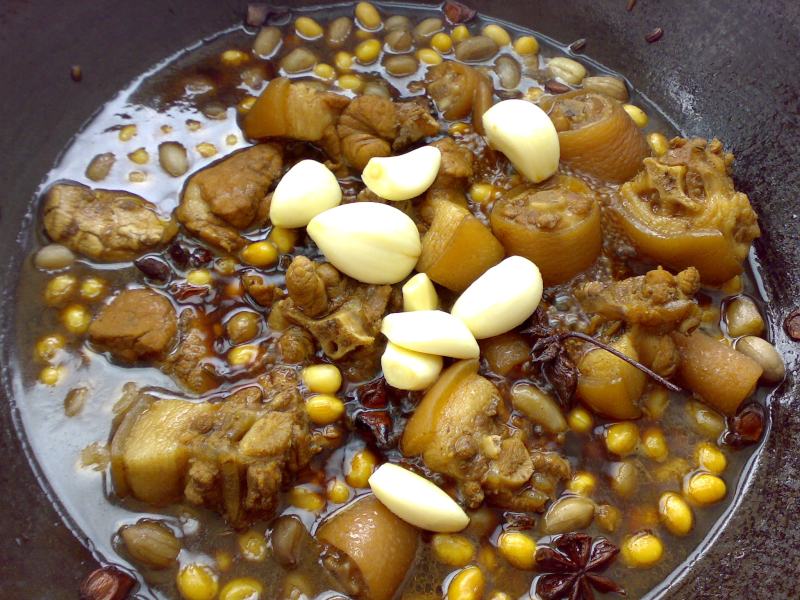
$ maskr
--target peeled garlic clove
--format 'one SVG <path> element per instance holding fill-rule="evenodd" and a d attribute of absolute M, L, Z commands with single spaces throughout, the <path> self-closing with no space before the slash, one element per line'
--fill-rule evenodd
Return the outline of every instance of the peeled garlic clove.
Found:
<path fill-rule="evenodd" d="M 362 173 L 362 179 L 365 185 L 373 192 L 382 198 L 394 201 L 408 200 L 421 194 L 430 187 L 438 173 L 441 161 L 441 153 L 439 149 L 433 146 L 426 146 L 398 156 L 382 157 L 374 157 L 370 159 Z"/>
<path fill-rule="evenodd" d="M 520 173 L 533 182 L 540 182 L 554 174 L 558 168 L 560 152 L 558 135 L 552 122 L 546 113 L 533 103 L 523 100 L 513 99 L 499 102 L 487 110 L 483 116 L 483 125 L 489 142 L 492 147 L 504 153 Z"/>
<path fill-rule="evenodd" d="M 457 318 L 445 312 L 437 310 L 425 310 L 390 314 L 383 318 L 381 331 L 391 342 L 401 347 L 423 353 L 456 358 L 477 358 L 479 354 L 479 347 L 474 337 L 465 324 Z"/>
<path fill-rule="evenodd" d="M 340 204 L 342 197 L 341 189 L 335 175 L 323 164 L 313 160 L 302 160 L 291 168 L 279 182 L 273 194 L 270 206 L 270 219 L 273 225 L 286 228 L 304 227 L 317 215 Z"/>
<path fill-rule="evenodd" d="M 430 481 L 402 467 L 389 463 L 384 463 L 369 478 L 370 487 L 377 498 L 392 512 L 400 518 L 417 527 L 431 531 L 444 533 L 461 531 L 469 524 L 469 517 L 449 495 Z"/>
<path fill-rule="evenodd" d="M 443 362 L 440 356 L 433 355 L 409 350 L 389 342 L 381 358 L 381 364 L 385 380 L 389 385 L 402 390 L 422 390 L 427 388 L 435 382 L 441 372 Z"/>
<path fill-rule="evenodd" d="M 356 202 L 329 209 L 313 218 L 307 226 L 307 232 L 329 261 L 339 270 L 361 282 L 369 284 L 393 284 L 405 279 L 413 269 L 421 252 L 421 244 L 419 232 L 413 220 L 401 211 L 389 205 L 369 202 Z"/>
<path fill-rule="evenodd" d="M 538 267 L 528 259 L 518 256 L 512 256 L 489 269 L 468 287 L 457 300 L 453 306 L 451 314 L 461 320 L 478 340 L 499 335 L 511 330 L 524 322 L 536 309 L 541 299 L 543 288 L 543 282 Z"/>
<path fill-rule="evenodd" d="M 423 273 L 418 273 L 406 282 L 402 287 L 403 303 L 403 311 L 434 310 L 439 307 L 439 301 L 437 293 L 433 284 L 427 274 Z"/>

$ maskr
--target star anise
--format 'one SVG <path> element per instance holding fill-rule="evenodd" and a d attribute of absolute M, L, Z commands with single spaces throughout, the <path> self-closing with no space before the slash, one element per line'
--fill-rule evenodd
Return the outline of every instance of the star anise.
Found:
<path fill-rule="evenodd" d="M 554 390 L 559 400 L 564 407 L 569 407 L 576 390 L 578 377 L 577 367 L 570 357 L 564 344 L 563 333 L 556 332 L 547 322 L 546 314 L 542 311 L 537 310 L 534 314 L 531 327 L 523 332 L 533 336 L 534 340 L 531 351 L 531 362 L 538 367 L 541 375 Z"/>
<path fill-rule="evenodd" d="M 540 374 L 552 388 L 563 407 L 570 408 L 576 391 L 578 379 L 578 369 L 568 352 L 565 343 L 570 338 L 590 343 L 609 352 L 640 370 L 668 389 L 674 392 L 683 392 L 680 387 L 670 382 L 650 369 L 616 349 L 601 341 L 581 332 L 567 331 L 557 331 L 549 325 L 546 314 L 538 309 L 534 314 L 531 327 L 522 332 L 534 337 L 531 352 L 531 362 L 538 367 Z"/>
<path fill-rule="evenodd" d="M 535 591 L 542 600 L 594 600 L 594 590 L 603 593 L 614 593 L 626 596 L 625 590 L 609 578 L 599 574 L 612 564 L 619 551 L 617 547 L 605 538 L 601 537 L 593 542 L 592 537 L 582 533 L 569 533 L 557 536 L 552 542 L 550 547 L 539 547 L 536 552 L 536 560 L 539 570 L 546 572 L 535 581 Z"/>

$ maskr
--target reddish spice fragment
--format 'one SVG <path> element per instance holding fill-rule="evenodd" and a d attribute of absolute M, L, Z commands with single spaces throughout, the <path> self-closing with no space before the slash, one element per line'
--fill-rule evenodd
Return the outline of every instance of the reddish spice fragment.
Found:
<path fill-rule="evenodd" d="M 168 252 L 175 265 L 181 268 L 185 268 L 188 265 L 190 257 L 190 252 L 180 242 L 175 242 L 168 247 Z"/>
<path fill-rule="evenodd" d="M 385 408 L 388 403 L 387 393 L 388 394 L 387 384 L 384 378 L 381 377 L 358 387 L 356 391 L 356 397 L 362 406 L 369 408 Z"/>
<path fill-rule="evenodd" d="M 765 414 L 763 406 L 757 403 L 752 403 L 742 407 L 734 418 L 729 419 L 728 430 L 725 435 L 725 442 L 732 446 L 738 447 L 753 444 L 759 441 L 763 432 L 765 421 Z"/>
<path fill-rule="evenodd" d="M 628 0 L 627 7 L 626 5 L 626 9 L 628 12 L 632 11 L 636 4 L 637 0 Z"/>
<path fill-rule="evenodd" d="M 82 70 L 80 65 L 73 65 L 70 69 L 70 75 L 71 79 L 75 82 L 80 82 L 82 79 Z"/>
<path fill-rule="evenodd" d="M 398 435 L 393 430 L 393 421 L 387 410 L 379 410 L 377 411 L 362 411 L 357 413 L 355 417 L 355 424 L 358 429 L 368 434 L 376 447 L 382 450 L 388 449 L 395 445 Z"/>
<path fill-rule="evenodd" d="M 555 80 L 548 80 L 544 86 L 546 91 L 552 94 L 560 94 L 565 93 L 570 91 L 570 87 L 562 83 Z"/>
<path fill-rule="evenodd" d="M 458 24 L 466 22 L 475 17 L 477 11 L 461 3 L 454 0 L 446 0 L 444 7 L 444 12 L 447 21 L 452 24 Z"/>
<path fill-rule="evenodd" d="M 788 336 L 795 341 L 800 341 L 800 309 L 794 309 L 786 318 L 784 322 L 784 328 Z"/>
<path fill-rule="evenodd" d="M 168 291 L 178 303 L 185 303 L 200 304 L 202 300 L 211 294 L 213 294 L 213 290 L 209 290 L 209 286 L 203 285 L 194 285 L 183 281 L 181 282 L 173 283 L 169 286 Z M 207 298 L 210 304 L 212 298 Z"/>
<path fill-rule="evenodd" d="M 117 568 L 110 565 L 93 571 L 85 578 L 80 587 L 79 592 L 80 600 L 124 600 L 128 598 L 135 583 L 134 577 Z"/>
<path fill-rule="evenodd" d="M 201 247 L 196 247 L 191 252 L 189 261 L 192 267 L 201 267 L 207 265 L 213 259 L 213 255 L 207 248 Z"/>
<path fill-rule="evenodd" d="M 662 28 L 657 27 L 645 36 L 645 38 L 648 43 L 652 43 L 656 42 L 662 38 L 664 32 Z"/>

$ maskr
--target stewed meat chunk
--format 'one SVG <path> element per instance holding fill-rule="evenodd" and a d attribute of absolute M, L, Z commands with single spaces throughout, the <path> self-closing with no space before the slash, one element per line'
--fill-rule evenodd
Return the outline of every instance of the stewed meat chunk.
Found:
<path fill-rule="evenodd" d="M 433 190 L 445 188 L 456 189 L 464 189 L 469 178 L 473 177 L 473 162 L 475 158 L 473 153 L 468 147 L 459 145 L 453 138 L 445 137 L 431 144 L 439 149 L 441 153 L 441 163 L 438 175 L 432 186 Z"/>
<path fill-rule="evenodd" d="M 337 132 L 340 138 L 344 155 L 348 162 L 358 170 L 363 170 L 370 158 L 388 156 L 394 151 L 402 150 L 411 144 L 425 137 L 437 134 L 439 130 L 438 124 L 423 106 L 415 102 L 397 103 L 380 96 L 366 95 L 353 100 L 341 115 L 337 125 Z"/>
<path fill-rule="evenodd" d="M 287 335 L 297 335 L 288 325 L 295 325 L 309 332 L 318 343 L 327 356 L 333 359 L 339 359 L 359 349 L 381 350 L 377 338 L 382 318 L 396 297 L 391 286 L 386 285 L 380 286 L 361 284 L 341 274 L 328 263 L 314 263 L 305 257 L 299 256 L 294 258 L 287 272 L 286 280 L 289 296 L 275 304 L 270 319 L 271 327 L 284 329 Z"/>
<path fill-rule="evenodd" d="M 698 325 L 700 310 L 693 296 L 700 289 L 700 278 L 697 269 L 690 267 L 674 276 L 661 268 L 650 271 L 644 275 L 613 282 L 592 282 L 585 284 L 576 292 L 576 296 L 587 311 L 598 313 L 607 318 L 620 320 L 654 329 L 689 331 Z"/>
<path fill-rule="evenodd" d="M 257 385 L 245 388 L 227 396 L 200 403 L 179 399 L 162 399 L 140 390 L 138 399 L 131 403 L 112 439 L 112 475 L 117 493 L 159 505 L 180 500 L 219 511 L 233 526 L 241 526 L 255 519 L 272 516 L 282 489 L 326 443 L 313 434 L 298 389 L 297 375 L 291 369 L 275 368 L 260 378 Z"/>
<path fill-rule="evenodd" d="M 238 250 L 247 243 L 241 232 L 264 223 L 267 219 L 269 210 L 268 190 L 281 174 L 283 163 L 281 149 L 273 144 L 260 144 L 233 154 L 192 176 L 188 181 L 183 192 L 180 204 L 176 212 L 178 219 L 189 231 L 205 241 L 225 251 L 232 252 Z"/>
<path fill-rule="evenodd" d="M 123 291 L 101 310 L 89 327 L 89 338 L 98 349 L 109 351 L 115 359 L 125 362 L 162 359 L 169 351 L 177 333 L 177 318 L 175 309 L 167 298 L 150 289 L 133 289 Z"/>
<path fill-rule="evenodd" d="M 74 251 L 101 262 L 115 262 L 132 260 L 143 254 L 161 246 L 177 234 L 177 225 L 173 218 L 166 219 L 160 216 L 153 204 L 141 197 L 128 192 L 89 188 L 76 183 L 60 183 L 51 187 L 46 196 L 43 209 L 43 221 L 46 232 L 53 241 L 63 244 Z"/>
<path fill-rule="evenodd" d="M 203 393 L 217 386 L 218 381 L 209 361 L 211 355 L 212 333 L 202 314 L 194 309 L 186 309 L 181 313 L 179 321 L 179 341 L 175 350 L 161 363 L 161 369 L 173 378 L 183 387 L 195 393 Z"/>
<path fill-rule="evenodd" d="M 546 495 L 531 485 L 533 474 L 545 468 L 537 452 L 529 450 L 522 432 L 511 433 L 505 425 L 508 415 L 508 410 L 498 389 L 492 382 L 477 373 L 479 364 L 473 360 L 463 360 L 451 366 L 430 389 L 417 407 L 404 432 L 402 442 L 403 453 L 408 456 L 420 455 L 429 469 L 447 475 L 456 481 L 461 495 L 468 506 L 477 507 L 488 497 L 495 504 L 528 511 L 542 509 L 547 499 Z"/>
<path fill-rule="evenodd" d="M 341 163 L 341 145 L 336 130 L 336 122 L 340 114 L 348 105 L 350 101 L 346 96 L 329 92 L 322 92 L 309 85 L 301 83 L 292 83 L 288 78 L 280 78 L 272 79 L 244 119 L 244 130 L 248 137 L 256 139 L 281 138 L 313 142 L 326 151 L 337 166 Z"/>
<path fill-rule="evenodd" d="M 399 151 L 424 138 L 437 135 L 440 129 L 438 123 L 433 117 L 424 102 L 414 100 L 394 103 L 397 125 L 397 134 L 392 143 L 393 150 Z"/>

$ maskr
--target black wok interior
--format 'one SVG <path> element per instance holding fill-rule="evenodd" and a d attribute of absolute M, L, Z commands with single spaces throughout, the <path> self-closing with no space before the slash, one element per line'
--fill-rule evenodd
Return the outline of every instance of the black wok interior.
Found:
<path fill-rule="evenodd" d="M 719 136 L 736 153 L 735 176 L 738 188 L 749 195 L 759 215 L 762 235 L 755 245 L 755 268 L 762 278 L 774 343 L 786 358 L 788 378 L 770 399 L 771 429 L 756 456 L 749 479 L 712 546 L 668 587 L 665 598 L 789 598 L 797 594 L 795 574 L 800 568 L 800 532 L 793 523 L 800 508 L 800 409 L 800 388 L 796 375 L 800 359 L 800 345 L 790 340 L 781 327 L 786 316 L 800 304 L 800 171 L 796 154 L 800 143 L 800 59 L 800 5 L 789 0 L 771 0 L 767 3 L 664 0 L 639 0 L 629 13 L 625 0 L 470 0 L 470 4 L 487 14 L 528 26 L 565 43 L 586 37 L 585 54 L 624 74 L 672 118 L 680 130 L 696 136 Z M 26 236 L 27 215 L 34 192 L 62 148 L 94 111 L 145 69 L 198 39 L 241 21 L 247 3 L 224 0 L 185 2 L 154 0 L 103 3 L 6 0 L 0 4 L 0 79 L 3 83 L 0 164 L 0 244 L 2 248 L 2 341 L 4 390 L 13 374 L 8 369 L 14 328 L 26 326 L 15 321 L 12 300 Z M 93 557 L 64 524 L 34 475 L 15 430 L 12 398 L 4 397 L 0 411 L 0 491 L 0 598 L 75 598 L 80 580 L 97 565 Z M 651 45 L 644 36 L 656 27 L 664 28 L 664 38 Z M 83 81 L 75 84 L 68 75 L 72 64 L 82 65 Z"/>

